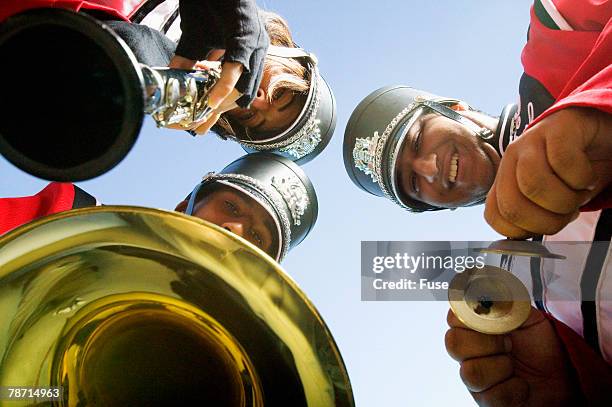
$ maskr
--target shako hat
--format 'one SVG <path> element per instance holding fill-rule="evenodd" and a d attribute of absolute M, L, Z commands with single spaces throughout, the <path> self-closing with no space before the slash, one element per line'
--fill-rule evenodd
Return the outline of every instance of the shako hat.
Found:
<path fill-rule="evenodd" d="M 200 191 L 205 191 L 207 186 L 217 183 L 223 184 L 246 194 L 261 204 L 271 216 L 277 227 L 279 246 L 274 257 L 279 263 L 285 256 L 287 251 L 298 245 L 311 231 L 316 221 L 318 213 L 318 202 L 315 190 L 310 180 L 301 168 L 289 159 L 271 153 L 253 153 L 241 157 L 231 163 L 218 173 L 211 172 L 204 176 L 202 181 L 194 190 L 188 198 L 187 214 L 192 214 Z"/>
<path fill-rule="evenodd" d="M 337 118 L 335 99 L 330 87 L 320 74 L 315 55 L 307 52 L 300 48 L 283 47 L 271 45 L 268 50 L 268 55 L 289 58 L 295 58 L 303 60 L 310 74 L 310 87 L 304 106 L 296 120 L 284 131 L 279 134 L 263 140 L 246 140 L 236 137 L 236 141 L 241 144 L 246 152 L 267 151 L 285 157 L 301 165 L 313 159 L 327 146 L 334 132 Z"/>
<path fill-rule="evenodd" d="M 463 124 L 480 137 L 487 139 L 494 135 L 490 130 L 479 126 L 450 108 L 459 104 L 466 109 L 472 109 L 469 105 L 457 99 L 441 97 L 428 92 L 401 85 L 394 85 L 381 88 L 373 92 L 360 102 L 351 115 L 344 133 L 343 154 L 345 168 L 350 178 L 360 189 L 378 196 L 384 196 L 409 211 L 418 212 L 443 209 L 413 199 L 401 193 L 395 170 L 397 160 L 404 140 L 410 128 L 423 113 L 432 111 Z"/>

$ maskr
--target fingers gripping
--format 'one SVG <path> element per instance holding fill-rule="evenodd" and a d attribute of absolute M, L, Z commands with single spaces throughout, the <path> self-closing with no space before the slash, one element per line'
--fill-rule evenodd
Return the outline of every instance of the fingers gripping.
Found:
<path fill-rule="evenodd" d="M 212 89 L 209 95 L 209 106 L 214 109 L 217 109 L 222 103 L 232 92 L 242 73 L 243 69 L 242 64 L 235 62 L 224 62 L 222 68 L 221 77 Z"/>
<path fill-rule="evenodd" d="M 467 388 L 473 392 L 482 392 L 510 378 L 514 372 L 512 359 L 506 355 L 496 355 L 492 356 L 469 359 L 461 363 L 460 370 L 460 376 Z"/>
<path fill-rule="evenodd" d="M 488 335 L 467 329 L 457 328 L 452 328 L 446 332 L 445 339 L 445 343 L 447 351 L 452 358 L 460 362 L 470 359 L 475 358 L 506 353 L 510 351 L 512 346 L 510 338 L 500 335 Z"/>
<path fill-rule="evenodd" d="M 529 395 L 529 384 L 524 380 L 517 377 L 512 377 L 507 380 L 494 386 L 486 391 L 480 392 L 471 392 L 472 396 L 479 406 L 484 407 L 510 407 L 525 406 Z"/>
<path fill-rule="evenodd" d="M 545 130 L 546 150 L 547 159 L 554 172 L 571 188 L 575 190 L 583 190 L 591 188 L 594 184 L 596 180 L 591 163 L 586 152 L 588 140 L 585 139 L 584 132 L 577 128 L 577 126 L 570 126 L 568 130 L 562 128 L 563 121 L 557 120 L 548 125 Z M 569 130 L 576 134 L 567 134 Z"/>

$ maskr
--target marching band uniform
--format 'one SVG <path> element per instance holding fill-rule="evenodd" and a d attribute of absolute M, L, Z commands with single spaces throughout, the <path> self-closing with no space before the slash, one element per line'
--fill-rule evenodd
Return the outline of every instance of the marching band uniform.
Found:
<path fill-rule="evenodd" d="M 0 235 L 5 233 L 23 224 L 41 217 L 72 209 L 94 206 L 98 204 L 96 199 L 75 185 L 68 183 L 62 183 L 54 182 L 49 184 L 42 190 L 33 196 L 13 198 L 0 198 Z"/>
<path fill-rule="evenodd" d="M 490 144 L 503 156 L 506 147 L 531 126 L 558 110 L 574 106 L 591 107 L 612 114 L 612 1 L 598 1 L 536 0 L 532 9 L 528 41 L 522 53 L 524 72 L 519 89 L 519 105 L 508 105 L 503 110 L 494 135 L 450 109 L 458 103 L 471 110 L 465 102 L 432 94 L 403 86 L 386 87 L 373 92 L 358 105 L 348 122 L 344 142 L 344 161 L 349 176 L 358 187 L 372 194 L 386 197 L 409 211 L 419 212 L 443 209 L 404 197 L 395 183 L 394 169 L 400 146 L 409 127 L 423 111 L 436 113 L 459 122 Z M 531 265 L 534 294 L 538 307 L 548 313 L 567 351 L 586 400 L 593 405 L 609 399 L 608 388 L 612 375 L 612 302 L 607 298 L 612 292 L 612 250 L 610 243 L 612 228 L 612 186 L 583 207 L 580 217 L 556 235 L 544 237 L 544 241 L 603 241 L 605 247 L 597 245 L 578 245 L 573 253 L 568 253 L 568 262 L 534 259 Z M 546 278 L 552 275 L 558 278 L 551 280 Z"/>
<path fill-rule="evenodd" d="M 275 222 L 278 242 L 275 258 L 279 263 L 289 250 L 301 243 L 314 227 L 318 213 L 318 202 L 315 190 L 310 180 L 301 168 L 291 160 L 268 153 L 257 153 L 246 155 L 232 162 L 218 173 L 209 172 L 186 198 L 188 204 L 185 213 L 192 216 L 197 201 L 204 196 L 211 186 L 221 184 L 248 196 L 260 204 Z M 73 184 L 52 182 L 34 196 L 13 198 L 0 198 L 0 236 L 21 225 L 44 216 L 73 209 L 99 205 L 95 198 Z"/>
<path fill-rule="evenodd" d="M 568 251 L 566 261 L 531 258 L 529 266 L 536 291 L 534 297 L 539 308 L 553 316 L 552 320 L 572 362 L 580 387 L 590 406 L 609 399 L 605 392 L 612 376 L 612 302 L 609 297 L 612 292 L 612 252 L 610 245 L 612 228 L 612 186 L 608 186 L 600 195 L 583 207 L 580 217 L 553 236 L 544 236 L 543 242 L 601 242 L 591 245 L 564 246 Z M 502 131 L 508 135 L 506 142 L 498 145 L 506 145 L 522 134 L 526 127 L 533 125 L 554 112 L 572 106 L 591 107 L 612 114 L 612 2 L 536 0 L 532 8 L 528 42 L 523 50 L 522 60 L 525 71 L 520 83 L 520 101 L 515 113 Z M 516 263 L 529 261 L 524 258 L 515 258 Z M 601 358 L 608 362 L 608 366 L 602 363 Z"/>
<path fill-rule="evenodd" d="M 209 51 L 216 48 L 225 49 L 224 60 L 240 62 L 246 69 L 234 87 L 243 94 L 236 102 L 241 107 L 247 107 L 256 96 L 262 77 L 266 53 L 271 56 L 298 59 L 307 69 L 310 84 L 304 108 L 286 130 L 262 140 L 253 140 L 241 134 L 229 134 L 218 124 L 212 129 L 223 138 L 230 138 L 239 143 L 248 152 L 261 151 L 270 152 L 290 159 L 301 165 L 313 159 L 327 146 L 335 130 L 336 118 L 336 103 L 330 87 L 320 74 L 316 57 L 296 46 L 292 47 L 269 46 L 269 38 L 266 32 L 263 17 L 252 0 L 212 0 L 206 1 L 180 0 L 90 0 L 25 0 L 0 5 L 0 22 L 10 16 L 32 8 L 49 7 L 58 7 L 87 12 L 99 18 L 118 20 L 107 22 L 128 44 L 141 62 L 150 65 L 166 65 L 174 51 L 178 55 L 191 59 L 204 59 Z M 131 22 L 139 25 L 130 26 L 123 23 Z M 173 41 L 179 41 L 175 51 Z"/>

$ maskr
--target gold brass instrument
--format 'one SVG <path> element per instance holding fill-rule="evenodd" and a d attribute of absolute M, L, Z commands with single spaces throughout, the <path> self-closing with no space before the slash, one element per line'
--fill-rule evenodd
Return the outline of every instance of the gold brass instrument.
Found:
<path fill-rule="evenodd" d="M 179 213 L 145 208 L 104 206 L 70 211 L 51 216 L 23 226 L 0 238 L 0 386 L 62 387 L 63 400 L 50 403 L 33 400 L 10 401 L 0 400 L 0 405 L 119 406 L 354 406 L 349 378 L 336 344 L 318 312 L 293 281 L 274 261 L 253 245 L 215 225 Z"/>
<path fill-rule="evenodd" d="M 186 70 L 152 67 L 139 63 L 135 54 L 117 33 L 106 24 L 84 13 L 76 13 L 57 4 L 57 8 L 40 8 L 28 10 L 0 21 L 0 54 L 6 63 L 0 64 L 0 77 L 5 78 L 0 107 L 4 117 L 0 122 L 0 155 L 27 173 L 44 179 L 60 181 L 79 181 L 93 178 L 108 172 L 127 155 L 137 140 L 145 114 L 150 115 L 160 127 L 174 124 L 184 127 L 206 118 L 213 111 L 208 105 L 208 93 L 220 76 L 215 70 Z M 32 63 L 32 55 L 45 63 L 43 67 Z M 31 123 L 46 123 L 43 130 Z"/>

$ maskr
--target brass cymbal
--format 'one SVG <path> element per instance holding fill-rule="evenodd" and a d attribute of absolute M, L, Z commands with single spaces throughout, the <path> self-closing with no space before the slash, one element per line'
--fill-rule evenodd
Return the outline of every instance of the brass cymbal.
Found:
<path fill-rule="evenodd" d="M 472 268 L 456 275 L 450 283 L 448 293 L 450 305 L 457 318 L 471 329 L 488 334 L 504 334 L 517 328 L 527 320 L 531 307 L 531 303 L 528 291 L 521 281 L 511 273 L 498 267 L 488 265 L 481 269 Z"/>
<path fill-rule="evenodd" d="M 476 248 L 475 251 L 485 253 L 505 254 L 508 255 L 534 257 L 557 259 L 566 259 L 565 256 L 550 252 L 546 246 L 539 242 L 528 240 L 524 240 L 502 239 L 491 243 L 487 248 Z"/>

